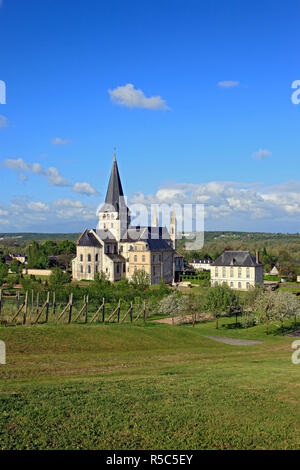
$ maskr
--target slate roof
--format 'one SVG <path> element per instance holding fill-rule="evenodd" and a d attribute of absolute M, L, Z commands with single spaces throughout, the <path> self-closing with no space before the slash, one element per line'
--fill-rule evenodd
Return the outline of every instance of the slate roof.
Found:
<path fill-rule="evenodd" d="M 170 245 L 170 237 L 166 227 L 141 226 L 142 227 L 132 227 L 128 229 L 123 240 L 121 241 L 126 241 L 129 243 L 134 243 L 138 241 L 142 241 L 147 243 L 150 251 L 165 250 L 172 251 L 173 249 Z"/>
<path fill-rule="evenodd" d="M 250 252 L 246 251 L 224 251 L 215 261 L 211 263 L 211 266 L 232 266 L 249 267 L 253 267 L 262 266 L 262 263 L 256 263 L 256 259 Z"/>
<path fill-rule="evenodd" d="M 79 246 L 97 247 L 101 247 L 102 246 L 95 236 L 92 232 L 86 230 L 82 235 L 79 240 L 77 244 Z"/>
<path fill-rule="evenodd" d="M 96 233 L 99 238 L 105 242 L 116 242 L 116 238 L 114 236 L 109 230 L 99 229 L 93 229 L 95 233 Z"/>
<path fill-rule="evenodd" d="M 105 253 L 105 256 L 107 256 L 114 262 L 124 262 L 125 264 L 126 260 L 123 256 L 122 256 L 118 254 Z"/>

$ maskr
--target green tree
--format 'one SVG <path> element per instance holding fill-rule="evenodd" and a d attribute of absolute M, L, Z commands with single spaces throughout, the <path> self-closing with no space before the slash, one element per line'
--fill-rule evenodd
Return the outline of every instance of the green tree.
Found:
<path fill-rule="evenodd" d="M 76 254 L 76 243 L 72 242 L 74 241 L 67 240 L 63 240 L 63 241 L 58 242 L 57 246 L 58 254 Z"/>
<path fill-rule="evenodd" d="M 11 263 L 11 264 L 10 268 L 12 272 L 20 275 L 22 272 L 23 267 L 22 263 L 21 263 L 17 260 L 13 260 Z"/>
<path fill-rule="evenodd" d="M 47 256 L 54 256 L 58 254 L 59 252 L 58 248 L 57 243 L 51 240 L 47 240 L 41 244 L 41 247 L 44 252 Z"/>
<path fill-rule="evenodd" d="M 59 268 L 57 267 L 52 269 L 52 272 L 49 278 L 49 285 L 53 290 L 57 289 L 71 281 L 71 275 L 68 273 L 64 272 Z"/>
<path fill-rule="evenodd" d="M 275 304 L 274 308 L 276 317 L 278 318 L 281 324 L 282 331 L 284 327 L 284 322 L 285 318 L 290 318 L 294 319 L 295 326 L 296 324 L 297 317 L 300 313 L 300 305 L 299 301 L 296 296 L 289 292 L 280 291 L 275 294 Z"/>
<path fill-rule="evenodd" d="M 36 241 L 34 241 L 29 245 L 27 246 L 26 251 L 28 259 L 28 262 L 27 267 L 30 268 L 43 269 L 47 269 L 49 265 L 49 260 L 43 249 L 41 247 Z"/>
<path fill-rule="evenodd" d="M 220 316 L 228 314 L 232 312 L 233 308 L 239 308 L 239 299 L 236 293 L 226 284 L 219 284 L 209 288 L 206 299 L 206 310 L 215 316 L 216 320 L 216 327 L 218 330 L 218 323 Z"/>
<path fill-rule="evenodd" d="M 145 289 L 150 286 L 151 282 L 149 274 L 142 270 L 138 270 L 134 272 L 131 279 L 131 283 L 133 286 L 133 287 L 141 289 Z"/>
<path fill-rule="evenodd" d="M 5 282 L 8 275 L 8 266 L 6 264 L 2 263 L 0 263 L 0 283 L 1 285 Z"/>
<path fill-rule="evenodd" d="M 275 320 L 278 309 L 276 302 L 276 293 L 269 291 L 264 291 L 256 299 L 254 307 L 257 313 L 257 318 L 260 323 L 265 323 L 266 327 L 266 335 L 270 334 L 269 333 L 269 329 L 270 323 Z"/>

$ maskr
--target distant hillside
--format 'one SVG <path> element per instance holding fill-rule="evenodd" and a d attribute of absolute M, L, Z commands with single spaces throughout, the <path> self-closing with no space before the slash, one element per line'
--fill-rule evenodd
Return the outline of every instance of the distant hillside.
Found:
<path fill-rule="evenodd" d="M 76 241 L 80 234 L 78 233 L 65 233 L 67 234 L 59 233 L 4 233 L 0 233 L 0 245 L 3 241 L 7 242 L 11 241 L 13 243 L 20 243 L 33 240 L 38 241 L 52 240 L 53 241 L 59 241 L 69 239 L 67 240 Z"/>

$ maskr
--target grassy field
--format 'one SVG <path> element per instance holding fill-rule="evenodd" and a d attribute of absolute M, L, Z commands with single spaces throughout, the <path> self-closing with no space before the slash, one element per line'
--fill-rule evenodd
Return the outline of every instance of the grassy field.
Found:
<path fill-rule="evenodd" d="M 0 448 L 7 449 L 265 449 L 295 449 L 299 447 L 299 425 L 300 421 L 299 390 L 300 367 L 291 364 L 292 339 L 275 335 L 265 336 L 263 327 L 256 327 L 245 330 L 230 328 L 234 319 L 221 319 L 222 328 L 216 330 L 213 322 L 191 326 L 169 326 L 150 322 L 145 325 L 38 325 L 30 327 L 12 327 L 0 328 L 0 339 L 5 341 L 7 346 L 7 365 L 0 366 Z M 253 346 L 234 346 L 213 341 L 203 335 L 216 335 L 236 338 L 261 339 L 264 343 Z"/>

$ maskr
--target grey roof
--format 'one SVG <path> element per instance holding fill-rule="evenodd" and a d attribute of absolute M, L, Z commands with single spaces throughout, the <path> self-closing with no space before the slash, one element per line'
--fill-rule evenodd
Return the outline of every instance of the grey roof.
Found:
<path fill-rule="evenodd" d="M 102 246 L 98 240 L 92 232 L 86 230 L 81 236 L 77 244 L 79 246 L 100 247 Z"/>
<path fill-rule="evenodd" d="M 126 260 L 123 256 L 122 256 L 118 254 L 105 253 L 105 256 L 107 256 L 114 262 L 124 262 L 125 264 Z"/>
<path fill-rule="evenodd" d="M 150 251 L 165 250 L 172 251 L 173 249 L 170 245 L 170 237 L 168 231 L 166 227 L 141 226 L 142 227 L 131 227 L 126 231 L 125 238 L 121 241 L 125 241 L 134 243 L 138 241 L 142 241 L 148 244 Z"/>
<path fill-rule="evenodd" d="M 93 229 L 94 231 L 101 240 L 105 242 L 116 242 L 116 238 L 114 236 L 109 230 L 99 229 Z"/>
<path fill-rule="evenodd" d="M 262 266 L 262 263 L 256 263 L 256 258 L 248 251 L 224 251 L 215 261 L 210 264 L 213 266 L 230 266 L 251 267 Z"/>

